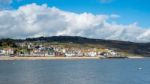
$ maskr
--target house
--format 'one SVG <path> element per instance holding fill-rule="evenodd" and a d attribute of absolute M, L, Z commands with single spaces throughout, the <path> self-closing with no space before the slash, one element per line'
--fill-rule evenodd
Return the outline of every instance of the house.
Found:
<path fill-rule="evenodd" d="M 55 56 L 58 57 L 64 57 L 66 55 L 64 53 L 55 51 Z"/>
<path fill-rule="evenodd" d="M 0 52 L 0 56 L 5 56 L 6 51 L 1 49 Z"/>
<path fill-rule="evenodd" d="M 65 56 L 68 57 L 73 57 L 74 55 L 73 51 L 72 51 L 68 49 L 65 53 Z"/>
<path fill-rule="evenodd" d="M 108 53 L 112 56 L 117 56 L 117 53 L 113 50 L 108 50 Z"/>
<path fill-rule="evenodd" d="M 53 48 L 51 47 L 47 48 L 46 48 L 45 52 L 45 56 L 55 56 L 55 52 Z"/>
<path fill-rule="evenodd" d="M 6 56 L 10 56 L 14 55 L 14 49 L 12 48 L 4 48 L 4 51 Z"/>
<path fill-rule="evenodd" d="M 30 56 L 45 56 L 45 54 L 44 50 L 43 50 L 39 48 L 40 49 L 33 49 L 33 51 L 31 51 Z"/>
<path fill-rule="evenodd" d="M 83 54 L 80 49 L 78 50 L 76 50 L 76 56 L 80 57 L 84 55 Z"/>
<path fill-rule="evenodd" d="M 88 51 L 88 55 L 89 57 L 93 57 L 97 56 L 97 53 L 93 51 L 89 52 Z"/>

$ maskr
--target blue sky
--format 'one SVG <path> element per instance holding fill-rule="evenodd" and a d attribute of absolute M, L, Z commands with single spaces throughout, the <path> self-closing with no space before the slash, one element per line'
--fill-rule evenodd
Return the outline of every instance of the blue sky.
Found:
<path fill-rule="evenodd" d="M 92 38 L 106 39 L 113 40 L 119 40 L 137 42 L 150 42 L 150 26 L 149 22 L 150 18 L 150 0 L 0 0 L 0 38 L 27 38 L 31 37 L 50 36 L 68 35 L 71 36 L 80 36 Z"/>
<path fill-rule="evenodd" d="M 117 24 L 118 23 L 125 24 L 129 24 L 135 22 L 137 22 L 139 26 L 146 28 L 150 27 L 149 21 L 150 19 L 150 0 L 18 0 L 11 2 L 11 7 L 13 8 L 17 8 L 23 5 L 34 3 L 41 5 L 42 4 L 46 4 L 50 7 L 54 6 L 58 8 L 63 10 L 68 11 L 79 13 L 88 12 L 88 13 L 99 14 L 115 14 L 120 15 L 120 18 L 116 19 Z"/>

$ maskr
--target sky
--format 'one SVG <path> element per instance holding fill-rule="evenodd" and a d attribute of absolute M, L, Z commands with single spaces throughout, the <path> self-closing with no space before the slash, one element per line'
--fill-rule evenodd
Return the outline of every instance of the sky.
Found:
<path fill-rule="evenodd" d="M 62 35 L 81 36 L 102 39 L 119 40 L 137 42 L 150 42 L 150 26 L 149 22 L 150 18 L 150 0 L 0 0 L 0 38 L 26 38 L 30 37 L 49 36 Z"/>

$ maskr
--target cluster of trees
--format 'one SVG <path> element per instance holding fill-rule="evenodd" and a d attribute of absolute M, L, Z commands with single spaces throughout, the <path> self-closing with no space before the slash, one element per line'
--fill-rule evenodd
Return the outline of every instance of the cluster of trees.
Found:
<path fill-rule="evenodd" d="M 5 48 L 9 47 L 16 48 L 18 47 L 15 42 L 15 40 L 11 39 L 1 39 L 0 42 L 0 46 L 1 48 Z"/>

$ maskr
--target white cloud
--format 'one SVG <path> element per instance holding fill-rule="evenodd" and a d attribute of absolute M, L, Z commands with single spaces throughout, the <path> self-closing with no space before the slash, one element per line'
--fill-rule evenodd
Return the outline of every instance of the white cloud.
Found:
<path fill-rule="evenodd" d="M 16 10 L 4 10 L 0 11 L 0 38 L 4 38 L 8 37 L 15 38 L 20 38 L 33 37 L 44 36 L 63 35 L 82 36 L 96 38 L 103 39 L 122 40 L 126 41 L 143 42 L 150 42 L 150 30 L 139 27 L 136 23 L 125 25 L 115 23 L 111 23 L 107 21 L 110 19 L 117 18 L 120 16 L 114 14 L 110 15 L 96 15 L 89 13 L 83 13 L 79 14 L 71 12 L 64 11 L 54 7 L 47 7 L 47 5 L 43 5 L 29 4 L 30 5 L 23 6 Z M 115 20 L 116 19 L 112 20 L 115 21 Z"/>

